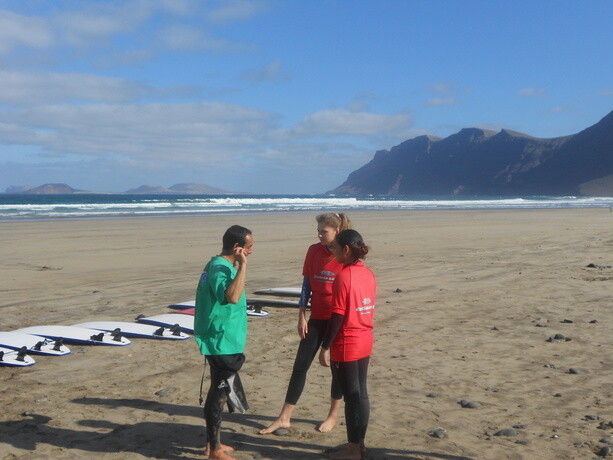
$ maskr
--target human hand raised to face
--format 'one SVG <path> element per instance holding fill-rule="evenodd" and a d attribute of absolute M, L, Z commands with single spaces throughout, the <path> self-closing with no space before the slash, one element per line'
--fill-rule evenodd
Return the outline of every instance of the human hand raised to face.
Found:
<path fill-rule="evenodd" d="M 239 246 L 235 246 L 233 250 L 233 254 L 236 262 L 241 266 L 246 264 L 247 262 L 247 258 L 248 254 L 245 248 Z"/>

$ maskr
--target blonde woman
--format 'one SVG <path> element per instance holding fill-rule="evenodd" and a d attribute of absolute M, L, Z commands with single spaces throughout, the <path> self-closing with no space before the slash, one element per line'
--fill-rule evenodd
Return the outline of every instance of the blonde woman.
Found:
<path fill-rule="evenodd" d="M 331 247 L 338 233 L 351 227 L 350 222 L 345 213 L 327 213 L 316 216 L 319 243 L 309 246 L 302 271 L 304 277 L 300 301 L 300 309 L 297 328 L 300 340 L 284 404 L 278 418 L 267 428 L 260 430 L 259 434 L 269 434 L 280 428 L 289 428 L 291 424 L 291 417 L 304 388 L 308 371 L 318 351 L 327 330 L 333 304 L 332 286 L 337 273 L 343 268 L 343 264 L 336 261 L 331 251 Z M 336 379 L 332 378 L 331 387 L 331 403 L 327 419 L 316 428 L 321 432 L 330 432 L 336 424 L 342 397 L 342 391 Z M 308 320 L 306 311 L 309 300 L 311 301 L 310 316 Z"/>

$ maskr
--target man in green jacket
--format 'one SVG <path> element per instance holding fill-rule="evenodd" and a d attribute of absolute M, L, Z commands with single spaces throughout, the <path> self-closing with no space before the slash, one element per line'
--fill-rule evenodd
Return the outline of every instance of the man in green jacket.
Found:
<path fill-rule="evenodd" d="M 248 407 L 238 372 L 245 361 L 244 350 L 247 332 L 247 305 L 244 290 L 247 268 L 247 258 L 253 249 L 253 236 L 251 231 L 244 227 L 235 225 L 227 229 L 222 239 L 223 245 L 221 254 L 210 259 L 201 275 L 196 294 L 196 310 L 194 324 L 194 335 L 196 342 L 210 367 L 211 385 L 207 395 L 204 410 L 207 434 L 207 444 L 205 452 L 209 459 L 220 460 L 230 460 L 234 458 L 227 454 L 235 449 L 221 443 L 220 436 L 221 417 L 223 406 L 227 403 L 231 411 L 244 412 Z"/>

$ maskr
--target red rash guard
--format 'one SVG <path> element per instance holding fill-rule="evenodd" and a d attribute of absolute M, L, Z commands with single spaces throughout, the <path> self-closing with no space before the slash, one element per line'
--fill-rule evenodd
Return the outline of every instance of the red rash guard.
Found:
<path fill-rule="evenodd" d="M 331 312 L 344 315 L 344 321 L 331 346 L 331 360 L 339 362 L 355 361 L 371 355 L 373 344 L 373 330 L 376 296 L 376 279 L 371 271 L 359 261 L 351 265 L 346 266 L 336 277 L 333 287 L 334 305 Z"/>
<path fill-rule="evenodd" d="M 310 318 L 315 319 L 329 319 L 331 314 L 331 309 L 333 305 L 332 286 L 337 273 L 342 270 L 343 265 L 337 262 L 329 249 L 320 243 L 317 243 L 310 246 L 307 252 L 303 268 L 303 276 L 308 277 L 312 293 L 311 296 L 311 311 Z"/>

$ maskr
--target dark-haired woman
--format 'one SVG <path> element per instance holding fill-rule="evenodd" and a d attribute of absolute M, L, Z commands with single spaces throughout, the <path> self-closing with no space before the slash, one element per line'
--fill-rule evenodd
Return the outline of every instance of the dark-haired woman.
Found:
<path fill-rule="evenodd" d="M 361 459 L 365 448 L 364 441 L 369 419 L 370 408 L 367 389 L 367 374 L 369 361 L 373 345 L 373 322 L 376 298 L 376 280 L 372 272 L 362 262 L 369 250 L 359 233 L 354 230 L 345 230 L 337 235 L 332 250 L 337 261 L 343 265 L 343 269 L 337 275 L 333 285 L 334 304 L 328 330 L 324 338 L 318 360 L 323 366 L 332 367 L 333 376 L 340 384 L 344 396 L 345 406 L 345 414 L 348 442 L 330 453 L 330 459 L 345 460 Z"/>
<path fill-rule="evenodd" d="M 318 351 L 327 329 L 333 303 L 332 287 L 336 274 L 344 267 L 335 258 L 330 249 L 337 235 L 350 227 L 350 222 L 345 213 L 326 213 L 316 216 L 319 243 L 313 244 L 308 249 L 303 268 L 304 279 L 300 301 L 300 309 L 298 321 L 298 334 L 301 340 L 298 348 L 283 407 L 277 419 L 266 428 L 259 431 L 260 434 L 269 434 L 280 428 L 289 428 L 291 424 L 291 416 L 305 386 L 307 373 Z M 338 384 L 333 377 L 331 385 L 331 403 L 327 419 L 318 426 L 319 432 L 329 432 L 336 424 L 342 397 L 342 393 Z M 311 306 L 310 319 L 306 319 L 306 310 L 310 299 Z"/>

